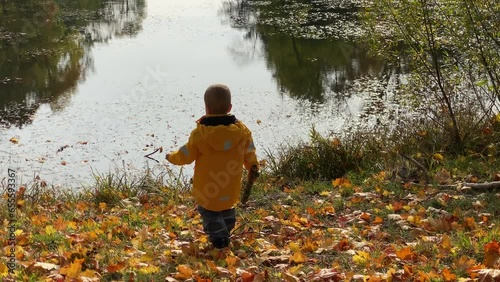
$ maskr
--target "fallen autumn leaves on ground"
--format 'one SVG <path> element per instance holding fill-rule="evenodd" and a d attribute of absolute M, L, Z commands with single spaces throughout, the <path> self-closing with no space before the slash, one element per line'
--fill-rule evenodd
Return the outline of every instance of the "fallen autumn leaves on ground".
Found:
<path fill-rule="evenodd" d="M 66 201 L 46 197 L 35 205 L 27 205 L 28 199 L 18 194 L 18 205 L 15 254 L 18 266 L 14 277 L 8 275 L 5 257 L 10 247 L 3 243 L 0 275 L 6 281 L 256 281 L 499 281 L 500 231 L 497 224 L 500 197 L 494 193 L 468 194 L 451 190 L 443 191 L 431 186 L 426 187 L 410 184 L 395 184 L 386 180 L 385 172 L 381 172 L 364 180 L 362 185 L 354 185 L 349 179 L 339 178 L 328 184 L 308 183 L 278 188 L 272 178 L 261 183 L 247 207 L 238 209 L 238 224 L 233 233 L 231 251 L 221 252 L 211 249 L 202 229 L 200 217 L 189 194 L 162 187 L 161 191 L 143 195 L 137 199 L 124 199 L 114 207 L 105 203 L 92 204 L 84 198 Z M 5 219 L 0 234 L 1 238 L 7 238 L 9 221 Z"/>

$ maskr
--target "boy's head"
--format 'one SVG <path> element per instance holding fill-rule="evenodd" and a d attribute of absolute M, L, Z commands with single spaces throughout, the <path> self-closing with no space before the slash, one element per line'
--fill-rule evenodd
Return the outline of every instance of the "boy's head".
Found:
<path fill-rule="evenodd" d="M 226 85 L 220 84 L 216 84 L 209 86 L 205 92 L 204 97 L 205 104 L 206 114 L 225 114 L 229 113 L 232 107 L 231 100 L 231 93 L 229 89 Z"/>

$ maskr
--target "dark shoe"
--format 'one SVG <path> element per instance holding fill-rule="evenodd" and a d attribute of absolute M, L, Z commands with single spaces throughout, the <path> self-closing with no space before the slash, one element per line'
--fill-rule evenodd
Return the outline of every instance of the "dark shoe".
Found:
<path fill-rule="evenodd" d="M 213 246 L 218 249 L 222 249 L 229 246 L 229 238 L 220 237 L 216 237 L 212 242 Z"/>

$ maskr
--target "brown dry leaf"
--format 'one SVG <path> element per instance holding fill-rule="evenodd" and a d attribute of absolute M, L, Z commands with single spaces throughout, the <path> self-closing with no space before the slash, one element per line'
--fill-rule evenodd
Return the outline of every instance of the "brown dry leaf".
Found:
<path fill-rule="evenodd" d="M 371 218 L 371 215 L 368 213 L 364 212 L 360 215 L 360 219 L 364 220 L 365 221 L 369 222 Z"/>
<path fill-rule="evenodd" d="M 464 271 L 472 267 L 476 264 L 476 261 L 466 256 L 462 256 L 461 258 L 454 261 L 452 267 L 458 271 Z"/>
<path fill-rule="evenodd" d="M 11 137 L 9 140 L 10 142 L 14 144 L 18 144 L 19 143 L 19 139 L 15 137 Z"/>
<path fill-rule="evenodd" d="M 336 250 L 341 251 L 345 251 L 351 249 L 351 245 L 348 239 L 346 238 L 342 238 L 333 248 Z"/>
<path fill-rule="evenodd" d="M 125 262 L 118 262 L 117 264 L 113 264 L 108 266 L 107 269 L 108 272 L 110 273 L 114 273 L 119 271 L 125 267 L 126 266 Z"/>
<path fill-rule="evenodd" d="M 254 273 L 241 269 L 238 268 L 236 272 L 237 272 L 237 276 L 238 274 L 241 278 L 241 281 L 244 282 L 253 282 L 255 280 L 256 276 Z"/>
<path fill-rule="evenodd" d="M 476 223 L 474 218 L 472 217 L 466 217 L 464 221 L 464 224 L 463 224 L 466 229 L 471 230 L 475 229 L 476 227 Z"/>
<path fill-rule="evenodd" d="M 442 185 L 447 184 L 451 179 L 451 174 L 447 169 L 443 168 L 442 167 L 441 171 L 437 172 L 434 177 L 436 181 L 437 182 Z"/>
<path fill-rule="evenodd" d="M 492 241 L 492 242 L 485 245 L 485 252 L 484 265 L 487 267 L 494 267 L 497 261 L 500 257 L 500 244 L 495 240 Z"/>
<path fill-rule="evenodd" d="M 498 173 L 494 173 L 492 179 L 493 177 L 493 181 L 500 181 L 500 172 Z"/>

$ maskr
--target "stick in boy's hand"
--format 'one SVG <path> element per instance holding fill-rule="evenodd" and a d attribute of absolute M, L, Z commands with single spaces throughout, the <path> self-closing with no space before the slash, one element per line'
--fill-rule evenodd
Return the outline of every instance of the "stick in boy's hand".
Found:
<path fill-rule="evenodd" d="M 249 170 L 247 182 L 244 188 L 243 194 L 240 202 L 241 202 L 242 205 L 245 205 L 247 202 L 249 198 L 251 191 L 253 185 L 257 178 L 258 178 L 259 174 L 258 170 L 256 166 L 252 166 L 250 172 Z"/>

